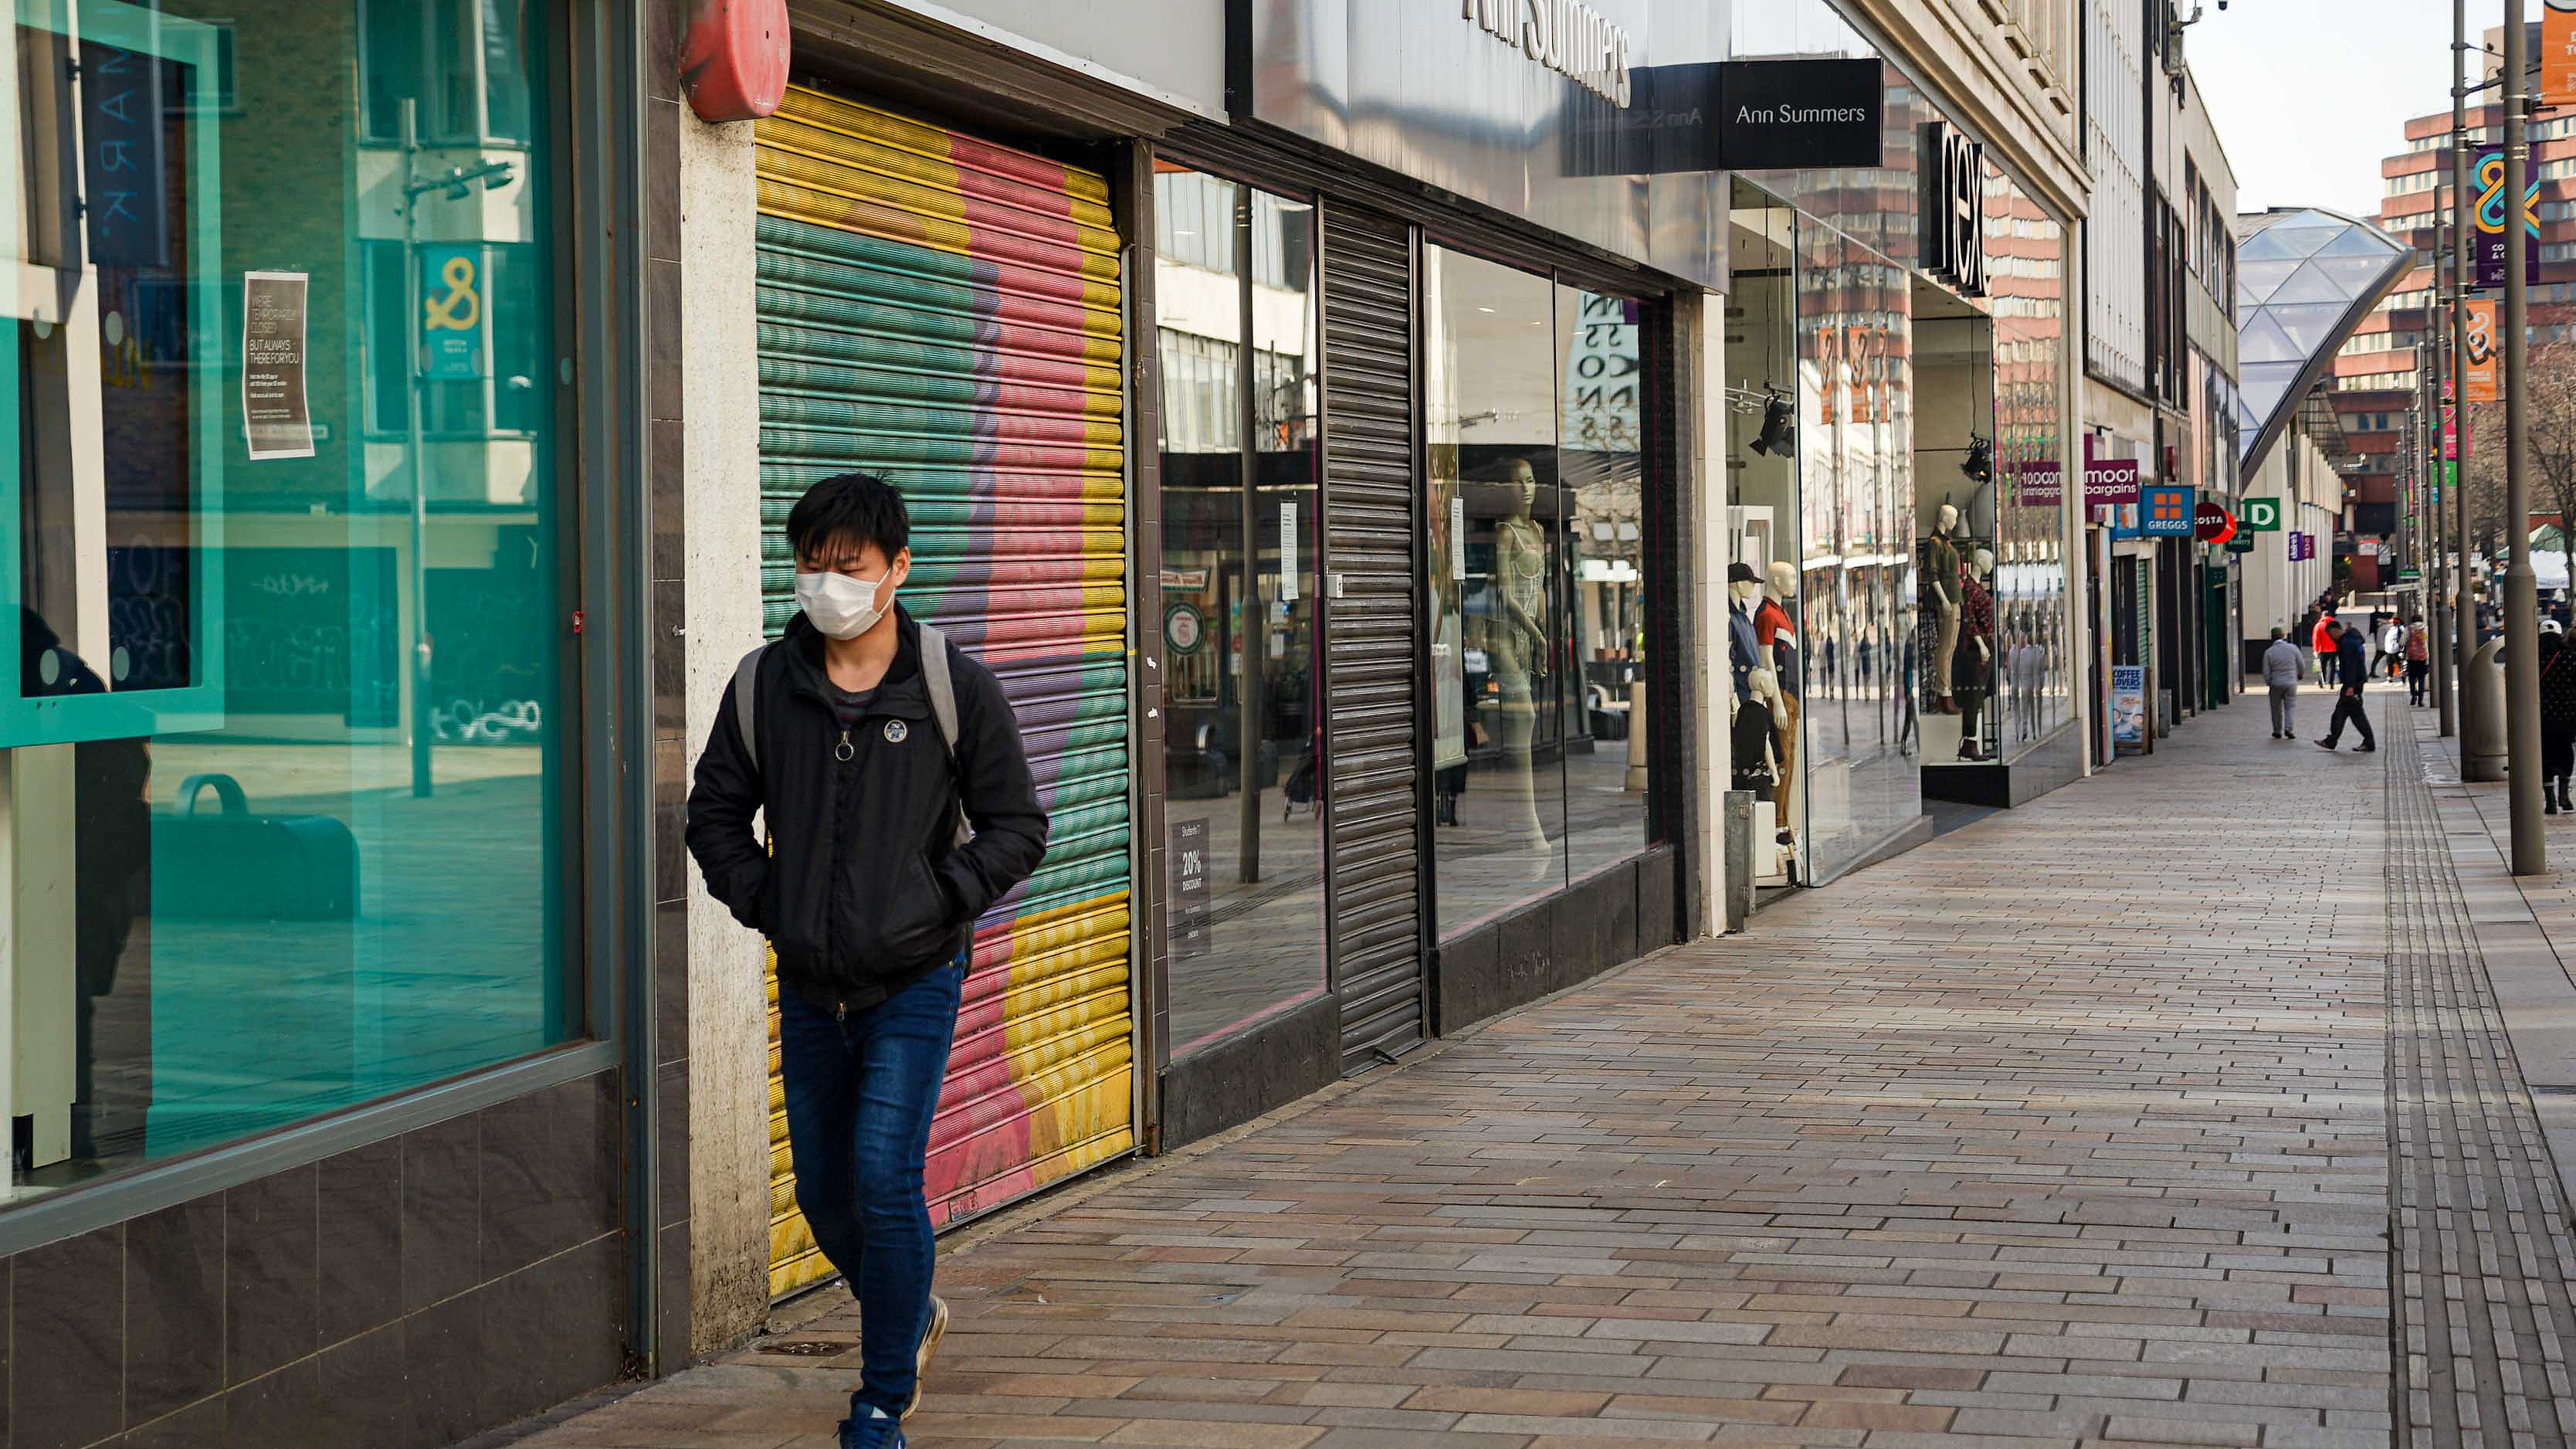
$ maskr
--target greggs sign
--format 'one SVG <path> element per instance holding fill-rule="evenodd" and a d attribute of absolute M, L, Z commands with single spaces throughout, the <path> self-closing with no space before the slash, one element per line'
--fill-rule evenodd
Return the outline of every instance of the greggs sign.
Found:
<path fill-rule="evenodd" d="M 1582 0 L 1462 0 L 1462 19 L 1473 21 L 1490 36 L 1620 108 L 1628 107 L 1632 93 L 1627 29 L 1609 21 Z"/>

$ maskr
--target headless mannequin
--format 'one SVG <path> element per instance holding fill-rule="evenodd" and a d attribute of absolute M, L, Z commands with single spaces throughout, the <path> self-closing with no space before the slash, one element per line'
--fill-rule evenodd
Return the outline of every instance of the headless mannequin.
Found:
<path fill-rule="evenodd" d="M 1779 725 L 1783 697 L 1771 673 L 1757 668 L 1748 676 L 1749 697 L 1737 704 L 1732 734 L 1733 788 L 1753 790 L 1757 798 L 1774 802 L 1774 839 L 1754 842 L 1756 861 L 1766 859 L 1770 849 L 1785 846 L 1794 852 L 1795 830 L 1789 797 L 1791 787 L 1784 758 L 1785 739 Z M 1782 867 L 1794 882 L 1796 871 L 1793 859 Z"/>
<path fill-rule="evenodd" d="M 1959 522 L 1958 508 L 1945 502 L 1938 508 L 1936 527 L 1927 547 L 1927 587 L 1935 613 L 1937 633 L 1931 660 L 1936 713 L 1959 714 L 1961 709 L 1953 697 L 1953 658 L 1959 642 L 1961 598 L 1961 562 L 1959 552 L 1951 537 Z"/>
<path fill-rule="evenodd" d="M 1987 759 L 1979 744 L 1979 716 L 1993 685 L 1993 658 L 1988 636 L 1993 628 L 1993 610 L 1986 583 L 1994 567 L 1994 555 L 1985 548 L 1976 548 L 1969 559 L 1967 575 L 1960 584 L 1962 625 L 1952 625 L 1954 634 L 1964 633 L 1958 640 L 1953 674 L 1963 722 L 1959 758 L 1966 760 Z"/>
<path fill-rule="evenodd" d="M 1543 529 L 1530 517 L 1538 488 L 1533 471 L 1526 461 L 1513 462 L 1507 480 L 1510 514 L 1495 521 L 1496 578 L 1500 609 L 1488 627 L 1487 647 L 1500 695 L 1499 742 L 1502 753 L 1504 829 L 1522 849 L 1537 855 L 1549 851 L 1549 841 L 1536 808 L 1531 753 L 1536 717 L 1533 701 L 1533 675 L 1547 657 L 1543 618 L 1547 544 Z"/>
<path fill-rule="evenodd" d="M 1760 672 L 1768 672 L 1775 697 L 1771 705 L 1776 722 L 1780 777 L 1777 791 L 1785 805 L 1798 789 L 1797 763 L 1802 687 L 1802 663 L 1794 606 L 1799 578 L 1797 567 L 1783 559 L 1767 564 L 1768 598 L 1754 603 L 1756 633 L 1760 651 Z"/>

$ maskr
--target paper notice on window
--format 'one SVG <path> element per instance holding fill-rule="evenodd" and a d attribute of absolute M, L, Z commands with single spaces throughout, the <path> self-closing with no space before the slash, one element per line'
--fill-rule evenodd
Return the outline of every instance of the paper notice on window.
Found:
<path fill-rule="evenodd" d="M 1298 601 L 1301 566 L 1298 533 L 1298 504 L 1294 499 L 1279 501 L 1279 553 L 1280 565 L 1278 598 L 1284 604 Z"/>
<path fill-rule="evenodd" d="M 314 456 L 315 450 L 307 388 L 307 273 L 252 271 L 244 274 L 242 366 L 242 402 L 248 455 L 253 461 Z"/>
<path fill-rule="evenodd" d="M 1449 517 L 1449 562 L 1452 579 L 1462 581 L 1467 577 L 1465 523 L 1463 494 L 1453 493 L 1450 500 Z"/>

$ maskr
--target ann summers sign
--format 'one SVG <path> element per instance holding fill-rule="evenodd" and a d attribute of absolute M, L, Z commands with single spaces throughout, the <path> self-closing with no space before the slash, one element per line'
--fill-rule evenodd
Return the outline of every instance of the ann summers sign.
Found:
<path fill-rule="evenodd" d="M 1917 126 L 1921 268 L 1968 296 L 1983 296 L 1987 291 L 1983 250 L 1983 209 L 1984 169 L 1982 144 L 1969 139 L 1943 121 L 1926 121 Z"/>
<path fill-rule="evenodd" d="M 1881 128 L 1885 109 L 1883 68 L 1878 60 L 1800 59 L 1727 62 L 1718 67 L 1715 113 L 1712 126 L 1719 166 L 1741 170 L 1835 167 L 1878 167 L 1883 159 Z"/>
<path fill-rule="evenodd" d="M 1462 0 L 1462 18 L 1472 21 L 1494 38 L 1523 51 L 1526 56 L 1616 106 L 1626 107 L 1632 98 L 1627 30 L 1609 21 L 1582 0 Z"/>

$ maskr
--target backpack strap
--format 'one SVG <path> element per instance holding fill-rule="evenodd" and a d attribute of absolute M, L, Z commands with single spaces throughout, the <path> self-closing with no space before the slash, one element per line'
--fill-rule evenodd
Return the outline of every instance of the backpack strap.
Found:
<path fill-rule="evenodd" d="M 756 772 L 760 768 L 759 739 L 756 727 L 756 693 L 758 666 L 768 647 L 766 642 L 744 654 L 733 675 L 732 692 L 739 727 L 748 755 Z"/>
<path fill-rule="evenodd" d="M 957 763 L 955 747 L 959 728 L 959 717 L 947 641 L 943 633 L 926 622 L 918 622 L 917 627 L 924 682 L 944 752 L 955 776 Z M 961 793 L 952 843 L 962 847 L 974 834 L 965 816 Z"/>

